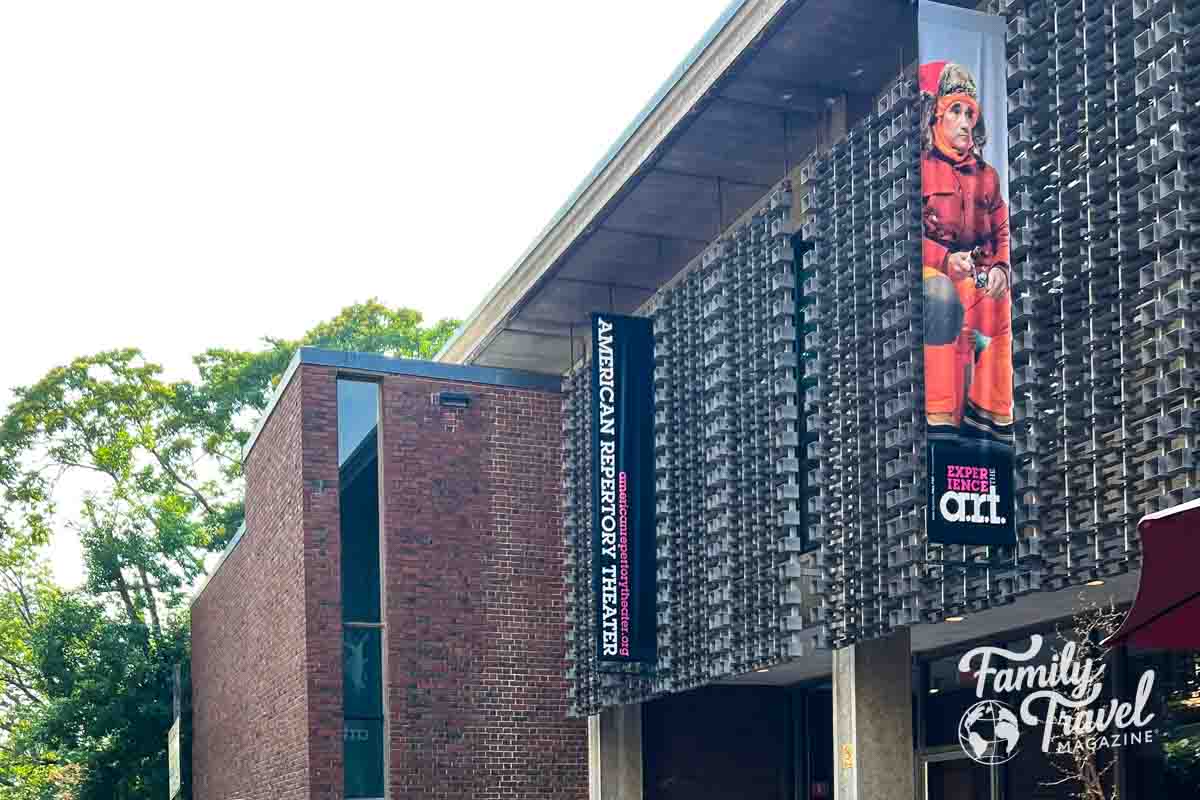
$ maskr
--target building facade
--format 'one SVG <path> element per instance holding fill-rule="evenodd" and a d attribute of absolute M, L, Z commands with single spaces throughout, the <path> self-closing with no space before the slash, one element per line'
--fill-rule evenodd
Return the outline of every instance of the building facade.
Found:
<path fill-rule="evenodd" d="M 1095 799 L 1189 797 L 1200 794 L 1200 653 L 1100 645 L 1101 635 L 1134 597 L 1142 574 L 1140 518 L 1200 497 L 1196 324 L 1200 321 L 1200 0 L 987 0 L 978 10 L 1004 29 L 1005 85 L 979 95 L 1004 121 L 989 133 L 1006 151 L 1014 411 L 1015 544 L 1003 547 L 938 545 L 927 536 L 926 384 L 922 156 L 930 120 L 922 95 L 917 6 L 909 0 L 735 0 L 433 364 L 301 350 L 247 455 L 247 525 L 193 605 L 194 781 L 198 798 L 414 797 L 770 800 L 1015 800 L 1074 797 L 1090 781 Z M 648 318 L 653 328 L 654 525 L 634 533 L 655 539 L 655 659 L 618 668 L 597 659 L 592 541 L 593 440 L 588 330 L 593 311 Z M 1067 716 L 1107 727 L 1056 730 L 1047 687 L 1087 696 Z"/>
<path fill-rule="evenodd" d="M 247 453 L 247 523 L 192 604 L 193 635 L 194 795 L 198 800 L 419 797 L 576 799 L 586 795 L 586 724 L 568 717 L 564 674 L 560 454 L 560 396 L 556 379 L 505 370 L 461 367 L 305 349 L 299 351 Z"/>
<path fill-rule="evenodd" d="M 972 759 L 959 729 L 979 695 L 961 657 L 979 645 L 1046 654 L 1079 624 L 1084 607 L 1130 603 L 1140 576 L 1139 518 L 1200 497 L 1196 443 L 1200 212 L 1197 146 L 1200 142 L 1200 3 L 1183 0 L 998 0 L 980 5 L 1006 29 L 1007 82 L 997 138 L 1007 145 L 1015 415 L 1016 544 L 1003 548 L 932 544 L 927 537 L 923 332 L 921 155 L 929 119 L 918 88 L 917 10 L 911 2 L 736 2 L 440 357 L 461 362 L 564 372 L 564 458 L 572 712 L 590 717 L 603 797 L 1069 797 L 1079 781 L 1058 774 L 1065 760 L 1028 743 L 1015 760 L 989 766 Z M 593 436 L 587 319 L 595 310 L 649 317 L 654 325 L 657 658 L 618 669 L 597 660 L 591 558 Z M 1109 654 L 1105 696 L 1134 702 L 1138 680 L 1155 663 L 1157 738 L 1127 740 L 1089 762 L 1123 798 L 1195 794 L 1196 655 L 1120 648 Z M 749 767 L 742 794 L 726 785 L 732 768 L 708 753 L 731 752 L 767 729 L 792 739 L 769 791 Z M 758 711 L 754 692 L 769 696 L 786 721 Z M 604 770 L 616 751 L 638 768 Z M 747 698 L 731 707 L 720 698 L 740 689 Z"/>

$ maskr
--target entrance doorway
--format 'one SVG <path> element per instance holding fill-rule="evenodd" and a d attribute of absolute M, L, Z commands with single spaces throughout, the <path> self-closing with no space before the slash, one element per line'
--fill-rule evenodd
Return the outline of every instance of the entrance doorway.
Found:
<path fill-rule="evenodd" d="M 794 726 L 795 800 L 834 800 L 833 751 L 833 702 L 831 684 L 825 683 L 792 690 L 792 702 Z"/>
<path fill-rule="evenodd" d="M 643 703 L 643 731 L 644 797 L 648 800 L 792 800 L 790 763 L 792 724 L 788 690 L 776 687 L 712 686 Z"/>
<path fill-rule="evenodd" d="M 924 788 L 921 796 L 928 800 L 997 800 L 1001 799 L 1001 767 L 991 767 L 980 764 L 965 756 L 958 748 L 941 753 L 930 753 L 921 758 L 921 784 Z"/>
<path fill-rule="evenodd" d="M 832 718 L 832 689 L 828 682 L 806 687 L 716 686 L 664 697 L 643 704 L 642 730 L 645 800 L 834 800 Z"/>

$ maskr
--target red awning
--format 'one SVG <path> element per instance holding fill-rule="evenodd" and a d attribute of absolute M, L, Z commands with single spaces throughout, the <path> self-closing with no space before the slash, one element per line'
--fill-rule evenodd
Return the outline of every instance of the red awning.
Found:
<path fill-rule="evenodd" d="M 1178 650 L 1200 650 L 1200 499 L 1143 517 L 1138 526 L 1142 544 L 1142 568 L 1138 591 L 1133 605 L 1118 631 L 1104 642 L 1108 647 L 1124 642 L 1142 647 Z"/>

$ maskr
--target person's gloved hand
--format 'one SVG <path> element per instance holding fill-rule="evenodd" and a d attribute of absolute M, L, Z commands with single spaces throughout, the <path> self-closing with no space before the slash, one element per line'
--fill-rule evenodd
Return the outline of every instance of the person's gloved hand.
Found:
<path fill-rule="evenodd" d="M 1000 299 L 1009 291 L 1007 271 L 1003 267 L 996 266 L 991 268 L 988 274 L 988 280 L 985 292 L 986 296 L 995 299 Z"/>
<path fill-rule="evenodd" d="M 975 268 L 975 264 L 970 252 L 958 252 L 950 253 L 947 257 L 946 263 L 948 276 L 953 282 L 957 282 L 965 278 L 973 276 Z"/>

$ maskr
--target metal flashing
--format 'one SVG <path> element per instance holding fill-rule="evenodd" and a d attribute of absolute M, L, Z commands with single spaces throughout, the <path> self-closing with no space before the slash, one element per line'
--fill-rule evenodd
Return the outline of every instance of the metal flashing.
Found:
<path fill-rule="evenodd" d="M 243 459 L 248 458 L 258 438 L 299 366 L 305 365 L 333 367 L 350 372 L 408 376 L 555 393 L 561 392 L 561 378 L 556 375 L 501 368 L 433 362 L 415 359 L 396 358 L 370 353 L 339 351 L 310 347 L 302 347 L 297 350 L 282 377 L 243 451 Z"/>

